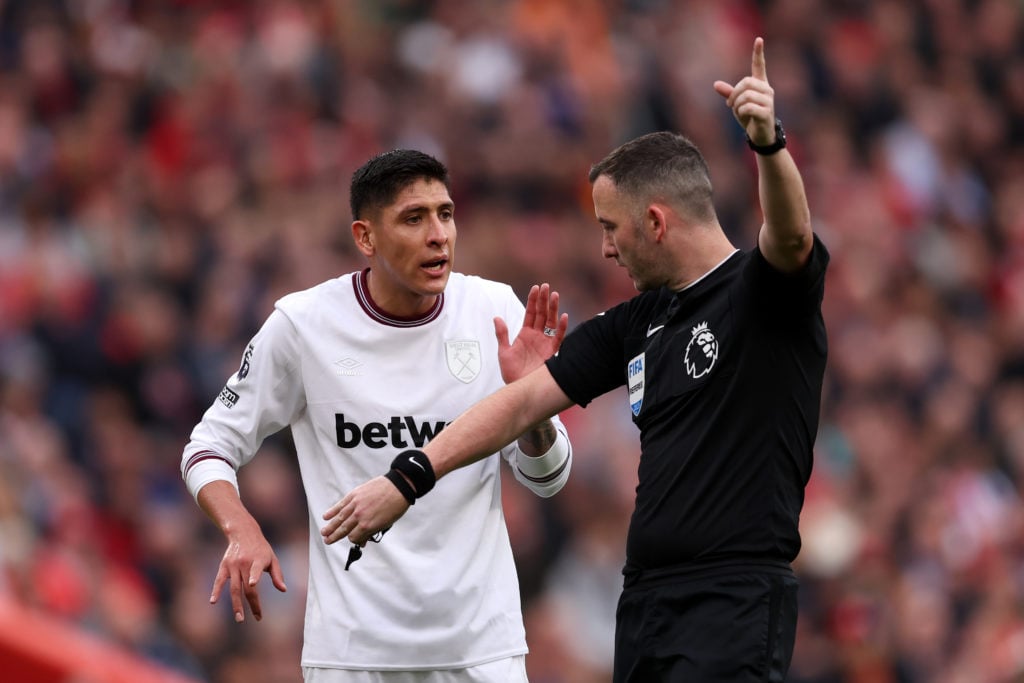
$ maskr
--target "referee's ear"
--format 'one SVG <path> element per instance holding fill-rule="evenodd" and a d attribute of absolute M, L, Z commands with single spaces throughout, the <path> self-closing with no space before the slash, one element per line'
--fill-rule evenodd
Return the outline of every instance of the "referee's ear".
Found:
<path fill-rule="evenodd" d="M 666 238 L 667 226 L 667 216 L 663 206 L 656 204 L 652 204 L 647 207 L 645 218 L 647 220 L 645 225 L 651 238 L 656 242 L 661 242 Z"/>
<path fill-rule="evenodd" d="M 375 254 L 375 250 L 371 226 L 366 220 L 357 220 L 352 223 L 351 227 L 354 241 L 356 246 L 363 255 L 369 258 Z"/>

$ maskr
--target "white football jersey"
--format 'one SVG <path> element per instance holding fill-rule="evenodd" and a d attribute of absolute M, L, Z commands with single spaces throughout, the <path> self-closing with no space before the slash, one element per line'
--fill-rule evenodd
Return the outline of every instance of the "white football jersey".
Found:
<path fill-rule="evenodd" d="M 344 571 L 351 543 L 325 544 L 319 532 L 323 512 L 358 485 L 387 471 L 393 458 L 403 449 L 419 447 L 474 403 L 502 387 L 492 318 L 502 316 L 515 336 L 521 326 L 525 308 L 508 285 L 454 272 L 434 309 L 416 320 L 390 318 L 370 301 L 364 273 L 352 273 L 282 298 L 246 349 L 242 364 L 195 428 L 183 454 L 182 473 L 194 495 L 206 482 L 189 478 L 190 470 L 210 459 L 227 461 L 236 470 L 251 459 L 266 436 L 290 425 L 309 507 L 310 565 L 302 666 L 371 670 L 460 668 L 527 652 L 517 577 L 501 504 L 498 457 L 491 456 L 446 475 L 376 543 L 368 543 L 360 560 Z M 562 488 L 569 474 L 571 457 L 544 481 L 527 479 L 515 465 L 522 456 L 514 442 L 501 451 L 518 479 L 545 497 Z M 560 439 L 568 440 L 562 423 L 555 419 Z"/>

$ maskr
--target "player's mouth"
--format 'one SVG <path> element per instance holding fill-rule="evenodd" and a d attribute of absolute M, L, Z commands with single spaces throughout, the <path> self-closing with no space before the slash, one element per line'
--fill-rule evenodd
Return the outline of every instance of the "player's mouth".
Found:
<path fill-rule="evenodd" d="M 432 275 L 441 275 L 446 271 L 449 261 L 448 256 L 442 256 L 442 257 L 421 263 L 421 268 Z"/>

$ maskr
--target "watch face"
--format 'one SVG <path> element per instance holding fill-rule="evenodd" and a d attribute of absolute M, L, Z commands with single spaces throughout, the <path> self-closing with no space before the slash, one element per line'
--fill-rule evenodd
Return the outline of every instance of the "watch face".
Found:
<path fill-rule="evenodd" d="M 775 125 L 776 139 L 776 145 L 780 142 L 785 143 L 786 139 L 786 135 L 780 119 L 776 119 Z"/>

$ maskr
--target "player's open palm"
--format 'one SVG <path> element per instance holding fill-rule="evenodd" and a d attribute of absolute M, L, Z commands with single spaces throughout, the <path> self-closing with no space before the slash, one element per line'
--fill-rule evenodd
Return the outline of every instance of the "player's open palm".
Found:
<path fill-rule="evenodd" d="M 534 285 L 529 292 L 522 326 L 514 342 L 510 344 L 507 324 L 499 317 L 494 319 L 495 331 L 498 342 L 498 358 L 503 381 L 510 383 L 528 374 L 557 352 L 568 329 L 568 314 L 559 314 L 559 295 L 546 284 Z"/>

